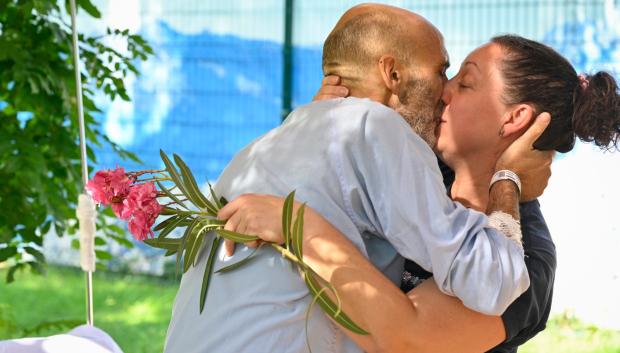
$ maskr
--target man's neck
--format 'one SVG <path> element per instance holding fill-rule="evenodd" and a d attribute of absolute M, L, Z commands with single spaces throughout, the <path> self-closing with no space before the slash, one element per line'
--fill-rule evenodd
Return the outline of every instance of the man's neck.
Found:
<path fill-rule="evenodd" d="M 353 97 L 362 98 L 366 98 L 384 105 L 388 105 L 388 98 L 384 92 L 379 92 L 376 90 L 370 90 L 362 88 L 351 88 L 349 96 Z"/>
<path fill-rule="evenodd" d="M 389 106 L 389 101 L 392 94 L 385 86 L 381 78 L 378 74 L 369 73 L 363 77 L 347 76 L 343 76 L 341 84 L 349 88 L 349 97 L 366 98 L 384 105 Z"/>

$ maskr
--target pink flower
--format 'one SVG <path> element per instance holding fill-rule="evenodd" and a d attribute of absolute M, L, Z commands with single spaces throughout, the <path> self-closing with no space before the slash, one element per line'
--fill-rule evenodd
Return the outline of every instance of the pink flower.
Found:
<path fill-rule="evenodd" d="M 91 194 L 95 202 L 105 205 L 112 205 L 113 210 L 117 216 L 122 218 L 121 216 L 123 209 L 123 201 L 130 191 L 133 180 L 129 178 L 122 167 L 120 167 L 113 170 L 104 170 L 98 171 L 92 179 L 86 184 L 86 188 Z"/>
<path fill-rule="evenodd" d="M 153 183 L 148 182 L 146 183 L 133 185 L 123 203 L 123 208 L 121 211 L 120 217 L 124 219 L 129 219 L 129 231 L 133 234 L 135 239 L 141 241 L 153 235 L 152 227 L 162 208 L 157 201 L 157 189 Z"/>
<path fill-rule="evenodd" d="M 128 224 L 129 231 L 130 231 L 136 240 L 141 241 L 146 240 L 150 235 L 154 235 L 148 224 L 145 213 L 140 212 L 133 215 L 131 219 Z"/>

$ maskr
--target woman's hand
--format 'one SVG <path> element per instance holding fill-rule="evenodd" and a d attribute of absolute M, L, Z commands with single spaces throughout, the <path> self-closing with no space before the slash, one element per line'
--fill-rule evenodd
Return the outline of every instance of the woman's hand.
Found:
<path fill-rule="evenodd" d="M 319 90 L 315 96 L 314 95 L 313 101 L 325 100 L 329 99 L 338 98 L 343 98 L 348 96 L 349 92 L 348 88 L 340 85 L 341 81 L 341 77 L 334 75 L 328 75 L 322 80 L 322 84 Z"/>
<path fill-rule="evenodd" d="M 264 241 L 281 244 L 285 242 L 282 232 L 282 212 L 284 203 L 284 199 L 279 197 L 269 195 L 249 194 L 245 194 L 228 203 L 218 213 L 218 218 L 222 220 L 227 220 L 224 229 L 244 234 L 258 236 L 261 240 L 245 244 L 250 247 L 255 247 L 259 245 L 260 241 Z M 235 242 L 225 239 L 225 247 L 227 255 L 230 256 L 234 253 Z M 294 210 L 298 209 L 299 205 L 296 201 L 294 205 Z"/>
<path fill-rule="evenodd" d="M 533 146 L 535 142 L 544 131 L 550 122 L 550 114 L 543 111 L 536 119 L 526 132 L 511 144 L 501 155 L 496 164 L 496 170 L 501 170 L 506 169 L 515 172 L 520 178 L 522 185 L 520 200 L 522 202 L 533 200 L 542 195 L 551 175 L 551 163 L 554 155 L 554 151 L 543 151 L 535 150 Z"/>

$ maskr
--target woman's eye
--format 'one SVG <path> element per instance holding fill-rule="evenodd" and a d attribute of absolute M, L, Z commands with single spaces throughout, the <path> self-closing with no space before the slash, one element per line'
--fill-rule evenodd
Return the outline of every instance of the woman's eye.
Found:
<path fill-rule="evenodd" d="M 459 88 L 464 89 L 470 88 L 470 86 L 464 84 L 459 82 L 458 84 Z"/>

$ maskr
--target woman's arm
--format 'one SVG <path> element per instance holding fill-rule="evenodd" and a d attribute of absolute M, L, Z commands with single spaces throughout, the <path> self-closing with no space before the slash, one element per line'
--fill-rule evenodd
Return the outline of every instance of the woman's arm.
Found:
<path fill-rule="evenodd" d="M 370 263 L 346 237 L 321 216 L 308 207 L 304 219 L 304 262 L 335 287 L 342 301 L 343 310 L 360 326 L 370 332 L 370 336 L 361 336 L 345 330 L 347 334 L 367 352 L 480 352 L 488 350 L 504 340 L 505 335 L 501 318 L 481 314 L 465 308 L 458 299 L 441 293 L 433 281 L 427 281 L 406 295 L 402 292 Z M 281 226 L 282 198 L 264 195 L 244 195 L 230 203 L 221 210 L 218 218 L 227 219 L 226 229 L 242 233 L 257 235 L 266 241 L 282 243 Z"/>

